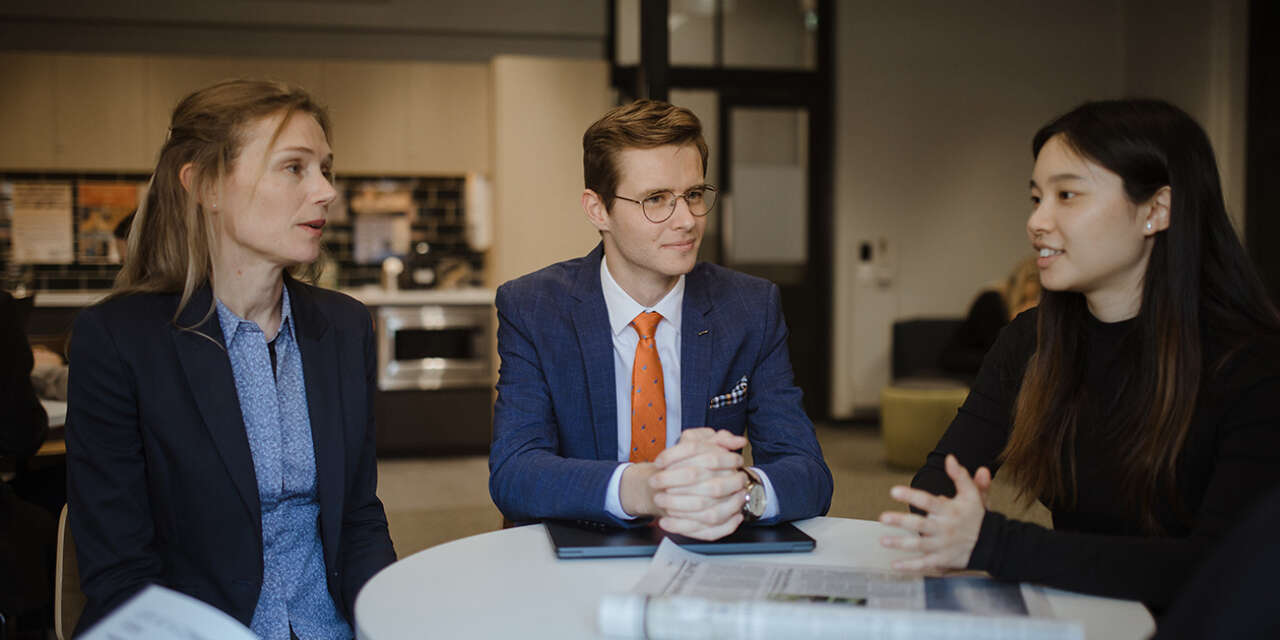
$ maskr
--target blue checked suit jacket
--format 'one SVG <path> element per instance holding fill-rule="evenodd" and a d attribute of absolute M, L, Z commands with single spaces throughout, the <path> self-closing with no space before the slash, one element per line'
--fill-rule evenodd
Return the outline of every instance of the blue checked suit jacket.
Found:
<path fill-rule="evenodd" d="M 604 511 L 607 482 L 617 466 L 617 408 L 611 334 L 599 273 L 603 250 L 600 244 L 586 257 L 558 263 L 504 284 L 497 290 L 498 348 L 501 359 L 490 456 L 490 492 L 495 503 L 506 517 L 517 522 L 549 518 L 588 520 L 626 525 Z M 748 435 L 755 465 L 768 474 L 781 506 L 777 522 L 826 514 L 834 488 L 811 422 L 802 409 L 800 389 L 794 385 L 778 288 L 768 281 L 701 262 L 686 276 L 681 333 L 681 400 L 683 428 L 706 426 Z M 741 393 L 742 378 L 747 379 L 747 393 Z"/>

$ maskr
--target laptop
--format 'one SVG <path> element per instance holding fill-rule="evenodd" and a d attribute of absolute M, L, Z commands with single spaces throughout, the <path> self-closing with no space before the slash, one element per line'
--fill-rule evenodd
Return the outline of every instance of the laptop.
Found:
<path fill-rule="evenodd" d="M 548 520 L 543 522 L 559 559 L 629 557 L 648 557 L 654 555 L 663 538 L 669 538 L 687 550 L 704 554 L 785 553 L 812 551 L 816 545 L 815 540 L 790 523 L 785 523 L 767 526 L 743 526 L 730 535 L 715 541 L 699 540 L 665 532 L 653 525 L 630 528 L 620 528 L 605 524 L 582 521 Z"/>

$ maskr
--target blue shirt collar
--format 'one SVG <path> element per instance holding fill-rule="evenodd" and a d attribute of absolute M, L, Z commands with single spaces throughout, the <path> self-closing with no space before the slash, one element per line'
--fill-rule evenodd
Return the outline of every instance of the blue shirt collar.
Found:
<path fill-rule="evenodd" d="M 261 328 L 255 323 L 241 318 L 224 305 L 221 300 L 215 298 L 217 311 L 224 338 L 225 347 L 230 347 L 242 324 L 249 330 L 255 330 L 261 333 Z M 281 306 L 281 325 L 277 335 L 288 330 L 290 338 L 294 338 L 294 333 L 291 321 L 291 304 L 287 284 L 282 287 Z"/>

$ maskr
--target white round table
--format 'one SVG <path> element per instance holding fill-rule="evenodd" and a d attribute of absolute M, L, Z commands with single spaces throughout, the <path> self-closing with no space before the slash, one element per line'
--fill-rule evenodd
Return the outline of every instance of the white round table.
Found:
<path fill-rule="evenodd" d="M 364 640 L 395 640 L 411 637 L 466 638 L 520 637 L 530 639 L 599 638 L 595 618 L 602 594 L 629 592 L 647 570 L 650 558 L 557 560 L 543 525 L 531 525 L 477 535 L 430 548 L 396 562 L 373 577 L 358 596 L 356 607 L 356 636 Z M 821 517 L 795 523 L 818 542 L 815 552 L 734 556 L 744 562 L 828 565 L 888 570 L 890 562 L 903 553 L 880 547 L 880 536 L 899 531 L 871 521 Z M 1154 622 L 1147 609 L 1138 603 L 1043 589 L 1056 617 L 1082 621 L 1087 639 L 1142 639 L 1154 632 Z"/>

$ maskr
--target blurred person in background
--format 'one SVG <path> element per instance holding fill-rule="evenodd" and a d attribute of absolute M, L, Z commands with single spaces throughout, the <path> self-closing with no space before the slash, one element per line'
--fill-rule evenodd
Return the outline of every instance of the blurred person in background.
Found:
<path fill-rule="evenodd" d="M 113 236 L 116 247 L 116 251 L 122 264 L 126 260 L 128 253 L 128 238 L 136 213 L 136 209 L 117 224 L 113 230 Z"/>
<path fill-rule="evenodd" d="M 980 368 L 983 358 L 995 342 L 1000 331 L 1015 317 L 1038 303 L 1041 291 L 1035 256 L 1019 261 L 1006 280 L 981 292 L 971 305 L 963 323 L 949 341 L 939 358 L 939 365 L 943 372 L 972 383 Z"/>
<path fill-rule="evenodd" d="M 51 602 L 57 525 L 56 514 L 26 500 L 8 482 L 0 482 L 0 577 L 0 615 L 6 616 L 10 630 L 19 622 L 17 617 L 24 614 L 33 615 Z M 33 357 L 15 300 L 8 292 L 0 290 L 0 456 L 16 461 L 19 468 L 41 447 L 48 430 L 48 418 L 32 386 L 30 375 L 33 365 Z M 22 626 L 31 625 L 23 618 Z"/>
<path fill-rule="evenodd" d="M 68 368 L 61 355 L 42 345 L 38 345 L 33 348 L 35 363 L 31 373 L 32 382 L 39 397 L 59 401 L 65 401 L 67 396 Z M 116 251 L 122 263 L 126 257 L 128 237 L 136 212 L 135 210 L 119 222 L 113 230 L 113 237 L 116 244 Z"/>

